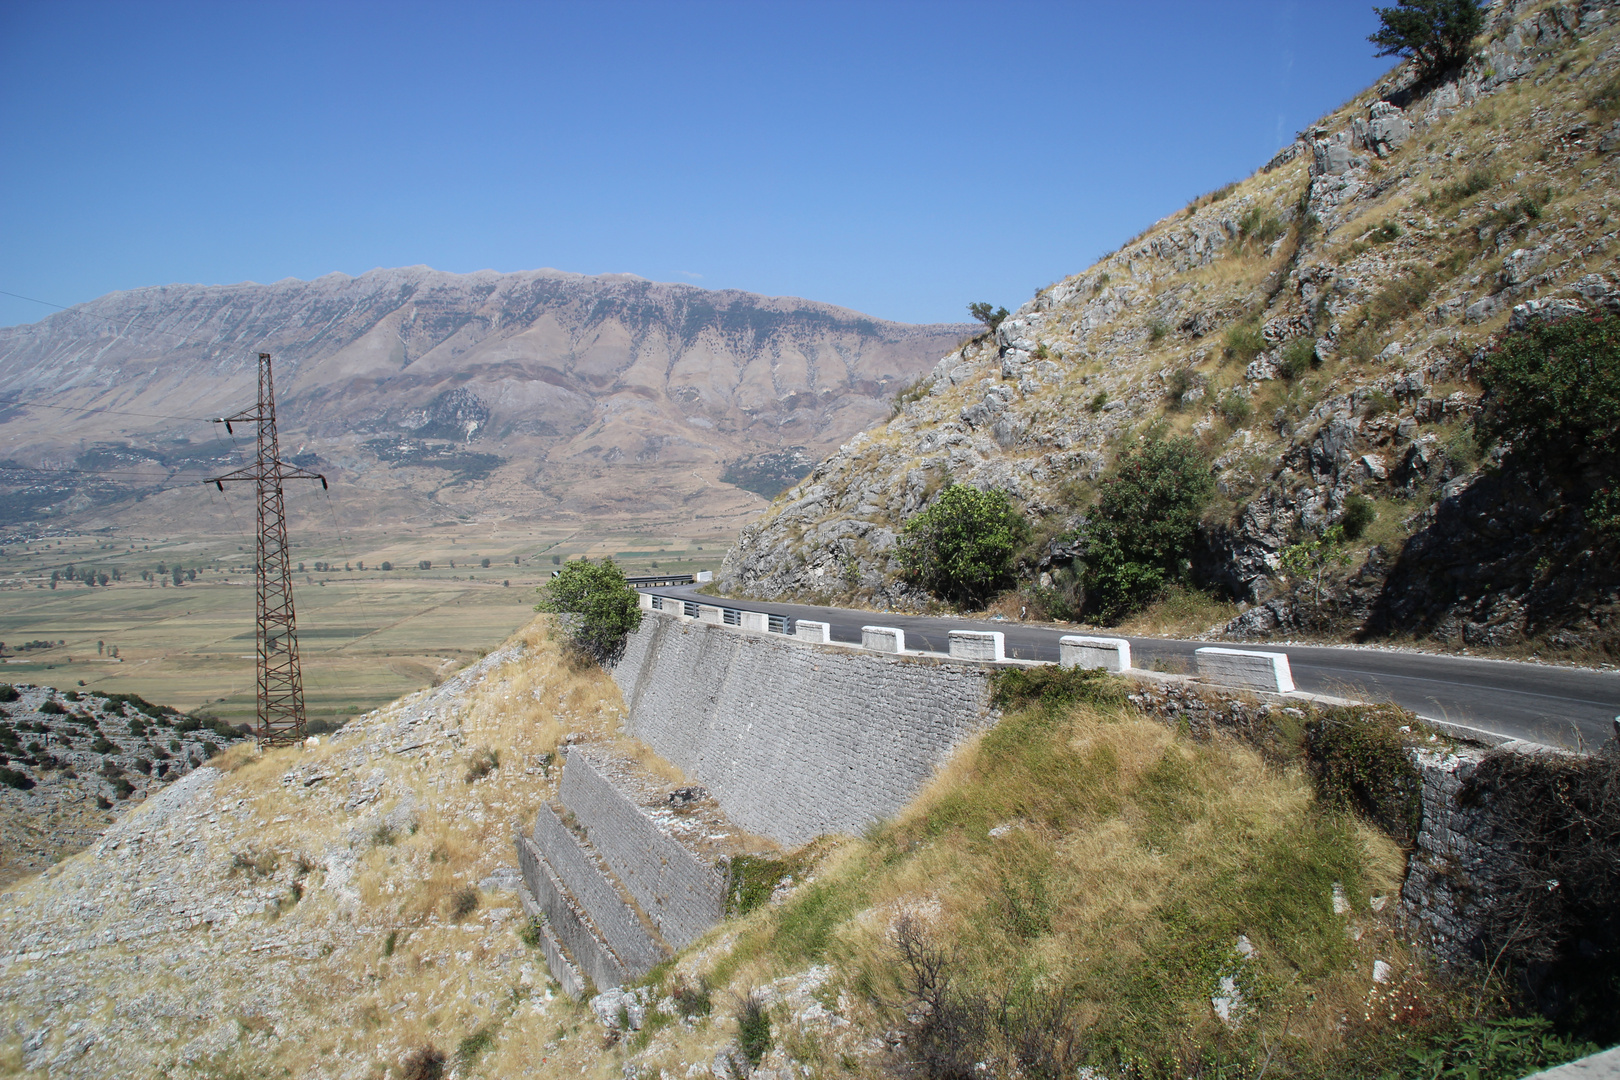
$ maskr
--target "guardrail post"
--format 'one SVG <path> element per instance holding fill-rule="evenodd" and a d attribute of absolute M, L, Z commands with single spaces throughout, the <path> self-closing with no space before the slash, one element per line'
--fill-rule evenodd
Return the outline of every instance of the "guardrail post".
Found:
<path fill-rule="evenodd" d="M 654 602 L 655 598 L 652 594 L 645 592 L 638 592 L 638 600 L 641 611 L 648 611 L 655 610 L 655 606 Z"/>
<path fill-rule="evenodd" d="M 1127 639 L 1079 636 L 1065 636 L 1060 638 L 1060 665 L 1065 668 L 1102 669 L 1113 672 L 1118 672 L 1130 669 L 1132 665 L 1130 644 Z"/>
<path fill-rule="evenodd" d="M 862 647 L 869 650 L 896 654 L 905 652 L 904 629 L 878 626 L 862 626 Z"/>
<path fill-rule="evenodd" d="M 768 630 L 769 613 L 745 610 L 741 612 L 741 624 L 744 630 L 763 632 Z"/>
<path fill-rule="evenodd" d="M 815 643 L 825 643 L 830 642 L 830 623 L 810 621 L 801 619 L 796 621 L 794 637 L 800 640 Z"/>
<path fill-rule="evenodd" d="M 1005 661 L 1004 632 L 954 630 L 948 632 L 948 651 L 951 658 L 995 662 Z"/>
<path fill-rule="evenodd" d="M 1195 653 L 1199 680 L 1219 685 L 1278 693 L 1289 693 L 1295 689 L 1287 656 L 1283 653 L 1240 650 L 1214 647 L 1198 648 Z"/>
<path fill-rule="evenodd" d="M 699 604 L 697 617 L 700 622 L 717 625 L 723 625 L 723 610 L 718 606 Z"/>

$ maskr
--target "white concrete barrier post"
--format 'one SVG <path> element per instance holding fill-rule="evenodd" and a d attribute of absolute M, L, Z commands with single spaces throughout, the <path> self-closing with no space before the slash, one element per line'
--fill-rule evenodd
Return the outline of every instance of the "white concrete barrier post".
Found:
<path fill-rule="evenodd" d="M 740 612 L 742 629 L 765 633 L 768 629 L 769 613 L 744 610 Z"/>
<path fill-rule="evenodd" d="M 862 626 L 862 647 L 867 650 L 890 653 L 903 653 L 905 649 L 904 629 L 875 626 Z"/>
<path fill-rule="evenodd" d="M 645 592 L 638 592 L 639 607 L 643 611 L 650 611 L 655 609 L 653 603 L 654 599 L 652 594 Z"/>
<path fill-rule="evenodd" d="M 1131 668 L 1132 663 L 1130 643 L 1126 639 L 1082 636 L 1065 636 L 1060 638 L 1060 666 L 1065 668 L 1102 669 L 1112 672 L 1121 672 Z"/>
<path fill-rule="evenodd" d="M 1195 651 L 1199 680 L 1219 685 L 1278 693 L 1289 693 L 1295 689 L 1287 656 L 1283 653 L 1239 650 L 1206 646 Z"/>
<path fill-rule="evenodd" d="M 796 621 L 794 637 L 799 640 L 814 643 L 825 643 L 830 642 L 830 623 L 811 621 L 801 619 Z"/>
<path fill-rule="evenodd" d="M 1000 632 L 954 630 L 948 632 L 949 654 L 952 658 L 981 661 L 1000 662 L 1005 661 L 1004 633 Z"/>
<path fill-rule="evenodd" d="M 723 625 L 724 620 L 722 607 L 709 605 L 699 605 L 698 620 L 704 623 Z"/>

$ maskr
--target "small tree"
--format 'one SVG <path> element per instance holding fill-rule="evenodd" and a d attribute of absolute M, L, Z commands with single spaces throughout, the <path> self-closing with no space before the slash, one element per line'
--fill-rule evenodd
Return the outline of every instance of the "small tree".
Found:
<path fill-rule="evenodd" d="M 996 330 L 999 326 L 1010 314 L 1005 307 L 993 308 L 991 304 L 984 302 L 977 302 L 969 305 L 969 311 L 973 318 L 982 323 L 991 331 Z"/>
<path fill-rule="evenodd" d="M 1348 565 L 1351 557 L 1346 548 L 1346 539 L 1344 527 L 1336 524 L 1324 530 L 1321 536 L 1285 547 L 1280 553 L 1281 566 L 1288 572 L 1309 580 L 1313 583 L 1314 619 L 1320 622 L 1323 578 L 1328 567 L 1334 565 Z"/>
<path fill-rule="evenodd" d="M 1207 460 L 1190 437 L 1150 439 L 1128 449 L 1119 460 L 1114 476 L 1105 481 L 1097 509 L 1081 531 L 1085 606 L 1105 622 L 1113 622 L 1148 603 L 1168 582 L 1186 577 L 1188 557 L 1204 507 L 1215 491 Z"/>
<path fill-rule="evenodd" d="M 971 604 L 981 604 L 1009 580 L 1014 555 L 1028 538 L 1029 526 L 1001 489 L 985 491 L 954 483 L 946 487 L 934 503 L 905 524 L 898 554 L 909 579 L 939 596 Z"/>
<path fill-rule="evenodd" d="M 583 559 L 569 562 L 538 591 L 543 596 L 535 611 L 578 616 L 572 628 L 573 646 L 577 652 L 603 665 L 612 665 L 622 657 L 628 635 L 639 628 L 642 616 L 638 594 L 628 585 L 622 570 L 609 558 L 598 564 Z"/>
<path fill-rule="evenodd" d="M 1484 14 L 1477 0 L 1399 0 L 1396 7 L 1373 7 L 1380 20 L 1380 30 L 1367 38 L 1381 49 L 1377 56 L 1399 55 L 1412 59 L 1420 79 L 1427 79 L 1463 65 L 1471 55 L 1472 39 L 1484 29 Z"/>

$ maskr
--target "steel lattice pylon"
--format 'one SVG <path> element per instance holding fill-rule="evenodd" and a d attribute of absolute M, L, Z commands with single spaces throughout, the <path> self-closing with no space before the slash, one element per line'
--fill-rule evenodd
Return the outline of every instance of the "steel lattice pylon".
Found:
<path fill-rule="evenodd" d="M 291 479 L 319 480 L 327 488 L 325 476 L 289 464 L 279 459 L 271 355 L 259 352 L 257 407 L 214 421 L 225 424 L 229 433 L 234 423 L 258 424 L 257 459 L 253 465 L 210 479 L 222 492 L 226 481 L 254 481 L 257 486 L 258 523 L 256 576 L 257 592 L 257 635 L 258 741 L 269 746 L 301 741 L 304 736 L 304 709 L 282 482 Z"/>

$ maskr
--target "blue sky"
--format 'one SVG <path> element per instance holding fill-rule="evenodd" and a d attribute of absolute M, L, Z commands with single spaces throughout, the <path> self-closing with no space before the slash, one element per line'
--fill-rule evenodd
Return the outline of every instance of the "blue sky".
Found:
<path fill-rule="evenodd" d="M 1296 132 L 1388 70 L 1365 39 L 1377 20 L 1364 0 L 1261 0 L 1087 3 L 167 3 L 0 0 L 0 290 L 66 305 L 145 284 L 274 280 L 419 263 L 454 272 L 552 267 L 809 297 L 904 321 L 961 321 L 975 299 L 1015 307 L 1041 286 L 1078 270 L 1195 195 L 1252 172 Z M 53 309 L 0 295 L 0 325 L 36 321 Z"/>

